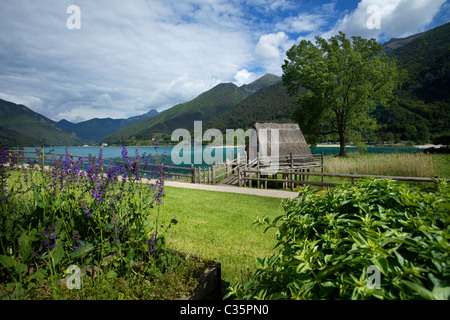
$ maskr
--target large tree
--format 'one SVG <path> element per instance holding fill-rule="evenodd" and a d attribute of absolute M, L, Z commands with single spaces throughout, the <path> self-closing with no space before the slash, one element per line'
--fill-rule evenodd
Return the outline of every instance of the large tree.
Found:
<path fill-rule="evenodd" d="M 324 135 L 333 134 L 339 136 L 340 146 L 340 155 L 346 155 L 345 143 L 350 138 L 354 141 L 361 141 L 364 134 L 376 128 L 376 120 L 370 115 L 377 103 L 386 106 L 394 101 L 394 92 L 400 85 L 405 75 L 403 71 L 398 70 L 396 61 L 383 54 L 383 46 L 374 39 L 369 40 L 359 37 L 346 38 L 345 33 L 339 32 L 339 34 L 327 40 L 316 36 L 316 44 L 306 40 L 302 41 L 288 50 L 287 57 L 283 66 L 283 82 L 289 94 L 296 97 L 294 101 L 300 108 L 294 112 L 293 117 L 298 123 L 311 142 Z M 303 90 L 307 88 L 307 93 L 301 94 Z"/>

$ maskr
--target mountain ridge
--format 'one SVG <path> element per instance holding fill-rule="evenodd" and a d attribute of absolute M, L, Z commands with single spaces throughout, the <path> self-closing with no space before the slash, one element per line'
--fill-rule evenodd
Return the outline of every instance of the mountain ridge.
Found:
<path fill-rule="evenodd" d="M 178 128 L 182 128 L 191 131 L 193 130 L 194 121 L 201 121 L 205 124 L 211 121 L 230 109 L 246 98 L 263 88 L 277 82 L 281 82 L 281 78 L 271 74 L 267 74 L 248 84 L 239 87 L 231 82 L 221 83 L 202 93 L 190 101 L 178 104 L 149 119 L 142 120 L 131 126 L 124 128 L 113 134 L 105 138 L 104 141 L 110 143 L 118 143 L 122 138 L 126 140 L 132 138 L 146 140 L 150 139 L 153 134 L 163 134 L 167 137 L 172 131 Z"/>
<path fill-rule="evenodd" d="M 95 118 L 77 123 L 73 123 L 64 119 L 57 122 L 63 128 L 76 134 L 88 143 L 99 143 L 107 136 L 123 128 L 131 125 L 143 119 L 150 118 L 160 113 L 154 109 L 152 109 L 144 114 L 127 118 L 120 119 L 104 118 Z"/>
<path fill-rule="evenodd" d="M 12 147 L 25 144 L 34 145 L 41 145 L 44 139 L 46 144 L 51 145 L 78 145 L 84 142 L 81 138 L 74 133 L 64 130 L 57 122 L 53 121 L 23 105 L 0 99 L 0 140 L 5 146 Z"/>

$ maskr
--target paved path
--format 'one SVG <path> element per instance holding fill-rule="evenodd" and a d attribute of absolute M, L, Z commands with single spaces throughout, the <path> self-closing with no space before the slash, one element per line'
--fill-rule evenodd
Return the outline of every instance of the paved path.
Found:
<path fill-rule="evenodd" d="M 251 188 L 222 185 L 208 185 L 188 183 L 172 181 L 166 181 L 164 182 L 165 186 L 184 188 L 202 190 L 233 193 L 255 195 L 260 196 L 280 198 L 294 198 L 299 194 L 295 192 L 276 190 Z"/>

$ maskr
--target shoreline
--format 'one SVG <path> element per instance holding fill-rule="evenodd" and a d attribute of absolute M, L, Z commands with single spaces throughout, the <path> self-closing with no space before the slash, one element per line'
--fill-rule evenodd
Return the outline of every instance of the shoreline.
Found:
<path fill-rule="evenodd" d="M 378 146 L 368 145 L 368 147 L 383 148 L 416 148 L 420 149 L 433 148 L 439 148 L 443 147 L 443 145 L 439 145 L 428 144 L 424 145 L 416 145 L 410 146 L 400 145 L 396 146 L 394 145 L 382 146 Z M 317 147 L 323 148 L 324 147 L 338 147 L 339 149 L 340 145 L 338 144 L 317 144 Z M 352 145 L 347 145 L 344 147 L 349 148 L 347 147 L 352 147 L 356 148 L 356 146 Z"/>
<path fill-rule="evenodd" d="M 411 148 L 411 149 L 415 148 L 420 149 L 433 148 L 439 148 L 446 147 L 443 145 L 432 145 L 434 144 L 416 145 L 409 146 L 403 145 L 390 145 L 392 144 L 384 146 L 382 145 L 375 146 L 373 145 L 368 145 L 368 147 L 381 148 Z M 80 145 L 78 146 L 46 146 L 45 149 L 52 148 L 88 148 L 86 147 L 93 148 L 120 148 L 120 146 L 108 146 L 86 145 Z M 245 146 L 216 146 L 202 145 L 202 147 L 214 149 L 223 148 L 223 149 L 240 148 L 245 148 Z M 317 148 L 328 148 L 326 147 L 334 148 L 338 148 L 341 146 L 338 144 L 317 144 Z M 153 147 L 155 146 L 126 146 L 126 148 L 144 148 Z M 177 145 L 160 145 L 156 147 L 173 147 Z M 352 145 L 346 145 L 345 148 L 357 148 L 356 146 Z M 26 146 L 22 148 L 37 148 L 34 146 Z M 195 147 L 194 145 L 190 147 Z"/>

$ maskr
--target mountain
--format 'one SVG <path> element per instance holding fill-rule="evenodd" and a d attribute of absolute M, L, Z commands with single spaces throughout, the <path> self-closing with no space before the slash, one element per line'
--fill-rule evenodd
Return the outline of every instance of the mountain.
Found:
<path fill-rule="evenodd" d="M 84 140 L 89 143 L 96 143 L 100 142 L 102 138 L 118 130 L 122 127 L 127 124 L 127 119 L 94 118 L 89 120 L 78 123 L 72 123 L 68 121 L 63 119 L 58 122 L 60 126 L 69 131 L 73 132 L 79 136 Z"/>
<path fill-rule="evenodd" d="M 58 123 L 47 118 L 31 110 L 27 107 L 23 105 L 17 104 L 0 99 L 0 140 L 5 146 L 12 147 L 20 145 L 24 145 L 37 146 L 41 145 L 44 138 L 47 145 L 79 145 L 83 143 L 82 139 L 74 133 L 64 130 Z"/>
<path fill-rule="evenodd" d="M 201 121 L 205 124 L 215 119 L 235 106 L 240 102 L 258 90 L 281 80 L 279 77 L 268 74 L 249 84 L 239 87 L 232 83 L 222 83 L 205 92 L 188 102 L 176 105 L 152 118 L 142 120 L 111 135 L 105 138 L 104 141 L 110 143 L 118 143 L 123 137 L 125 140 L 133 138 L 140 140 L 148 140 L 157 133 L 163 134 L 170 139 L 170 135 L 175 129 L 181 128 L 193 131 L 194 121 Z"/>
<path fill-rule="evenodd" d="M 388 51 L 388 55 L 397 59 L 399 67 L 408 71 L 408 78 L 398 93 L 398 105 L 394 105 L 389 108 L 381 108 L 376 111 L 376 116 L 379 122 L 385 126 L 381 132 L 397 141 L 402 140 L 408 140 L 420 143 L 428 142 L 431 136 L 439 135 L 450 131 L 450 70 L 449 66 L 450 56 L 450 23 L 443 25 L 425 32 L 402 39 L 394 39 L 384 44 Z"/>
<path fill-rule="evenodd" d="M 271 74 L 265 74 L 265 75 L 249 84 L 243 85 L 240 88 L 241 91 L 246 93 L 247 95 L 248 96 L 256 92 L 261 89 L 281 81 L 281 78 L 275 75 Z"/>
<path fill-rule="evenodd" d="M 395 57 L 399 62 L 399 66 L 408 70 L 408 80 L 402 90 L 407 91 L 426 103 L 435 101 L 450 100 L 449 80 L 450 74 L 450 22 L 444 25 L 428 31 L 413 40 L 391 52 L 390 56 Z"/>
<path fill-rule="evenodd" d="M 450 22 L 442 26 L 404 38 L 396 38 L 384 43 L 384 52 L 398 61 L 398 66 L 408 72 L 407 80 L 397 92 L 398 102 L 386 108 L 379 106 L 372 114 L 383 127 L 380 131 L 368 138 L 372 141 L 413 141 L 417 143 L 427 143 L 431 137 L 450 131 L 450 97 L 449 64 L 450 52 L 449 48 Z M 184 128 L 191 131 L 195 120 L 203 120 L 203 129 L 216 128 L 223 132 L 227 129 L 250 128 L 252 121 L 282 121 L 289 120 L 292 113 L 297 107 L 292 104 L 292 97 L 288 96 L 279 77 L 268 74 L 249 84 L 238 87 L 231 83 L 221 84 L 202 94 L 193 100 L 173 107 L 150 119 L 143 120 L 106 138 L 107 142 L 117 142 L 122 138 L 148 139 L 156 133 L 163 133 L 163 137 L 170 142 L 170 133 L 177 128 Z"/>
<path fill-rule="evenodd" d="M 420 37 L 426 33 L 418 33 L 420 34 L 415 34 L 407 37 L 405 38 L 393 38 L 387 42 L 383 43 L 384 51 L 384 53 L 388 54 L 397 49 Z"/>
<path fill-rule="evenodd" d="M 80 137 L 87 142 L 92 143 L 99 143 L 105 137 L 121 129 L 131 125 L 143 119 L 149 118 L 157 115 L 159 112 L 153 109 L 148 112 L 142 115 L 131 117 L 127 119 L 96 118 L 77 123 L 73 123 L 63 119 L 58 122 L 61 127 L 76 134 Z"/>
<path fill-rule="evenodd" d="M 398 103 L 385 108 L 380 106 L 372 114 L 383 127 L 375 136 L 369 137 L 371 141 L 391 141 L 396 142 L 409 140 L 418 143 L 428 143 L 431 137 L 450 131 L 450 99 L 449 64 L 450 52 L 449 48 L 450 22 L 444 25 L 431 30 L 404 38 L 390 40 L 383 45 L 385 53 L 392 57 L 397 59 L 399 67 L 408 71 L 408 79 L 398 92 Z M 253 121 L 277 121 L 290 119 L 290 115 L 297 107 L 292 104 L 292 97 L 288 96 L 282 84 L 274 84 L 256 92 L 231 109 L 207 124 L 206 128 L 216 128 L 222 131 L 228 128 L 249 128 Z"/>
<path fill-rule="evenodd" d="M 293 112 L 297 107 L 292 103 L 292 98 L 288 95 L 284 86 L 280 80 L 279 82 L 263 88 L 246 98 L 235 106 L 212 121 L 205 126 L 207 128 L 216 128 L 223 132 L 227 129 L 246 129 L 251 128 L 253 121 L 291 121 L 291 116 Z"/>
<path fill-rule="evenodd" d="M 126 120 L 131 121 L 137 121 L 142 120 L 144 119 L 153 117 L 159 114 L 158 110 L 152 109 L 150 111 L 144 114 L 136 116 L 131 117 Z"/>

